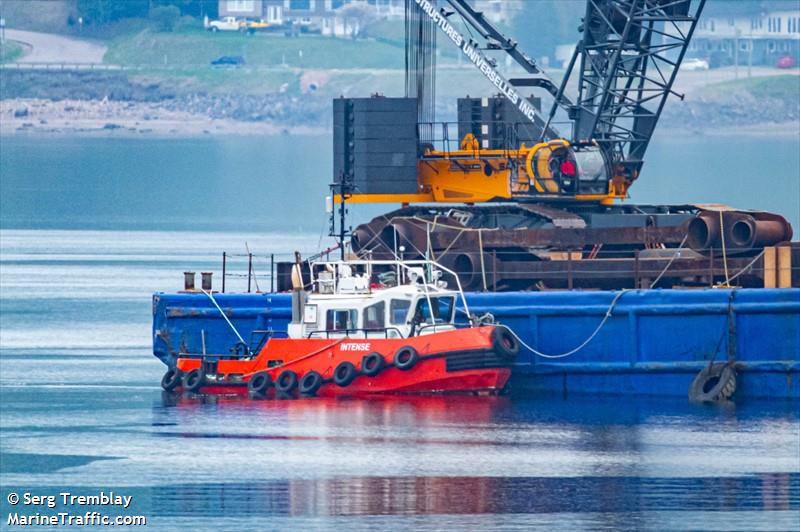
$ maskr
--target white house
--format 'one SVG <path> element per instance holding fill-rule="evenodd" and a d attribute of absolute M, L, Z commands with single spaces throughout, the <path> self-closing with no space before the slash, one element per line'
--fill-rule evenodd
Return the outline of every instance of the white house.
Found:
<path fill-rule="evenodd" d="M 765 11 L 746 15 L 722 16 L 701 16 L 686 56 L 708 58 L 713 67 L 731 64 L 738 60 L 739 64 L 775 65 L 781 57 L 788 56 L 794 57 L 795 63 L 800 63 L 800 10 Z"/>
<path fill-rule="evenodd" d="M 405 0 L 219 0 L 219 15 L 243 18 L 262 18 L 271 24 L 280 25 L 293 25 L 304 30 L 319 32 L 325 35 L 348 36 L 358 32 L 362 17 L 354 7 L 363 7 L 361 13 L 369 13 L 370 17 L 380 19 L 403 19 L 405 10 Z"/>

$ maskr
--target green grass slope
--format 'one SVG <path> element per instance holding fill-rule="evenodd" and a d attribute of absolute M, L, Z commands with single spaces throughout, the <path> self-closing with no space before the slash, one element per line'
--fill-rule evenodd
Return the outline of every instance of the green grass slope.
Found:
<path fill-rule="evenodd" d="M 147 30 L 131 35 L 122 36 L 110 41 L 105 63 L 131 65 L 173 66 L 184 67 L 207 65 L 213 60 L 221 56 L 242 56 L 248 65 L 259 66 L 286 66 L 299 68 L 342 69 L 364 68 L 369 69 L 395 69 L 404 67 L 404 53 L 402 48 L 385 42 L 331 38 L 317 35 L 302 35 L 298 37 L 287 37 L 282 34 L 261 34 L 249 35 L 236 32 L 223 32 L 213 33 L 197 29 L 169 33 L 163 33 Z"/>
<path fill-rule="evenodd" d="M 18 44 L 7 39 L 4 43 L 0 44 L 0 62 L 5 63 L 11 63 L 17 61 L 23 54 L 23 48 Z"/>
<path fill-rule="evenodd" d="M 713 84 L 702 89 L 703 96 L 712 97 L 729 97 L 736 94 L 747 93 L 757 98 L 771 98 L 797 101 L 800 96 L 800 76 L 795 73 L 789 73 L 782 75 L 755 77 L 729 81 Z"/>

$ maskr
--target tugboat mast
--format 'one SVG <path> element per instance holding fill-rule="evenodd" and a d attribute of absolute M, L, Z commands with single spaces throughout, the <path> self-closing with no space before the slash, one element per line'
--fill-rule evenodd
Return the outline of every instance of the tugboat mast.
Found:
<path fill-rule="evenodd" d="M 351 231 L 346 225 L 346 216 L 347 214 L 346 201 L 351 193 L 351 187 L 346 175 L 342 174 L 337 183 L 330 184 L 331 192 L 331 200 L 333 203 L 330 213 L 330 225 L 329 236 L 336 237 L 339 243 L 341 260 L 345 261 L 345 239 L 351 236 Z M 337 233 L 335 200 L 339 199 L 339 225 Z"/>

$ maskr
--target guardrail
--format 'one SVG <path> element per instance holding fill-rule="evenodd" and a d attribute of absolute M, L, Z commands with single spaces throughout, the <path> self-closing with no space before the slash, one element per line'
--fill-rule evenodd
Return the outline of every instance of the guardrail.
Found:
<path fill-rule="evenodd" d="M 135 71 L 150 70 L 173 71 L 188 71 L 200 69 L 233 69 L 247 72 L 251 71 L 284 72 L 300 73 L 310 69 L 302 67 L 286 64 L 265 65 L 261 64 L 219 65 L 213 65 L 209 63 L 189 64 L 158 64 L 154 63 L 142 64 L 128 64 L 124 65 L 100 63 L 66 62 L 23 62 L 0 63 L 0 69 L 19 70 L 86 70 L 109 71 Z M 333 68 L 329 71 L 344 73 L 387 72 L 403 72 L 403 69 Z M 462 67 L 450 65 L 441 68 L 458 70 Z"/>
<path fill-rule="evenodd" d="M 111 70 L 115 71 L 124 70 L 141 70 L 145 67 L 140 66 L 118 65 L 99 63 L 46 62 L 36 63 L 17 62 L 11 63 L 0 64 L 0 69 L 21 70 L 98 70 L 107 71 Z"/>

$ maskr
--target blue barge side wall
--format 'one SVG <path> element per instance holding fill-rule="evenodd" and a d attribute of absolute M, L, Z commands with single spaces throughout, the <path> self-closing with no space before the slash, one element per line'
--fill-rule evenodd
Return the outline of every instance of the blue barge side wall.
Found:
<path fill-rule="evenodd" d="M 701 290 L 650 290 L 628 291 L 621 295 L 604 327 L 584 348 L 567 358 L 544 359 L 523 348 L 510 383 L 515 391 L 575 393 L 605 393 L 685 396 L 693 377 L 711 360 L 724 361 L 730 356 L 736 359 L 738 376 L 736 397 L 800 398 L 800 289 L 705 289 Z M 574 349 L 593 333 L 619 292 L 598 291 L 560 292 L 467 293 L 470 311 L 479 315 L 490 311 L 498 321 L 512 328 L 525 342 L 542 353 L 557 355 Z M 206 353 L 227 354 L 238 339 L 206 295 L 199 293 L 155 293 L 153 300 L 154 355 L 171 365 L 177 352 L 201 353 L 204 336 Z M 290 294 L 216 294 L 217 301 L 245 340 L 255 346 L 267 330 L 284 332 L 291 316 Z"/>

